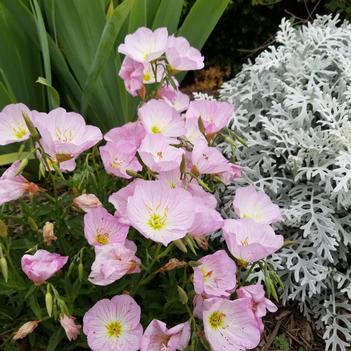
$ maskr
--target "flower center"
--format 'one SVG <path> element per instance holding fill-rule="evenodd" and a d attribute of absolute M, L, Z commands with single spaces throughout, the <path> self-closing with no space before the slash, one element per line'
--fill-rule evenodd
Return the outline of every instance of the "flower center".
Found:
<path fill-rule="evenodd" d="M 209 323 L 212 329 L 218 329 L 222 327 L 224 323 L 224 318 L 227 316 L 223 313 L 218 311 L 216 311 L 212 313 L 209 318 Z"/>
<path fill-rule="evenodd" d="M 25 126 L 21 125 L 17 127 L 13 127 L 12 130 L 14 135 L 17 139 L 21 139 L 22 138 L 26 135 L 28 131 L 26 127 L 25 129 Z"/>
<path fill-rule="evenodd" d="M 122 164 L 122 162 L 120 160 L 116 159 L 114 159 L 111 164 L 112 168 L 116 169 L 121 168 Z"/>
<path fill-rule="evenodd" d="M 58 127 L 55 131 L 57 140 L 60 142 L 71 142 L 73 139 L 73 133 L 72 131 L 68 129 L 62 132 Z"/>
<path fill-rule="evenodd" d="M 245 247 L 249 245 L 248 238 L 247 236 L 245 239 L 240 241 L 243 247 L 244 246 Z"/>
<path fill-rule="evenodd" d="M 213 272 L 211 271 L 206 271 L 204 268 L 200 268 L 200 270 L 202 274 L 204 281 L 207 282 L 212 275 Z"/>
<path fill-rule="evenodd" d="M 122 332 L 122 323 L 118 321 L 114 321 L 112 322 L 111 322 L 106 325 L 107 333 L 109 337 L 114 337 L 118 338 L 121 336 Z"/>
<path fill-rule="evenodd" d="M 152 78 L 151 77 L 149 73 L 145 73 L 143 79 L 146 83 L 148 81 Z"/>
<path fill-rule="evenodd" d="M 167 208 L 164 212 L 164 213 L 162 216 L 157 213 L 154 213 L 150 215 L 148 222 L 149 227 L 150 227 L 154 230 L 158 230 L 158 231 L 164 228 L 166 223 L 167 217 Z"/>
<path fill-rule="evenodd" d="M 163 152 L 161 151 L 156 153 L 156 157 L 160 160 L 164 159 L 163 158 Z"/>
<path fill-rule="evenodd" d="M 161 133 L 161 129 L 157 126 L 155 125 L 151 128 L 151 132 L 154 134 L 159 134 Z"/>
<path fill-rule="evenodd" d="M 105 245 L 109 243 L 109 235 L 106 233 L 100 233 L 98 232 L 95 238 L 96 242 L 101 245 Z"/>
<path fill-rule="evenodd" d="M 259 220 L 263 218 L 263 215 L 261 210 L 253 210 L 249 213 L 246 213 L 248 212 L 242 214 L 242 218 L 247 219 L 254 219 Z"/>

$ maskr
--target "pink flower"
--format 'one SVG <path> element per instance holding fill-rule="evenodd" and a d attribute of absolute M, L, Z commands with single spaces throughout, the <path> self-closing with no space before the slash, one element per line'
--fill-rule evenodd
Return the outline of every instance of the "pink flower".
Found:
<path fill-rule="evenodd" d="M 281 221 L 282 219 L 281 212 L 278 206 L 272 203 L 271 199 L 263 192 L 256 191 L 254 186 L 248 186 L 237 189 L 236 192 L 233 203 L 234 209 L 237 215 L 241 218 L 249 218 L 254 220 L 255 222 L 260 223 L 269 224 Z"/>
<path fill-rule="evenodd" d="M 214 209 L 201 202 L 201 197 L 199 198 L 194 198 L 195 202 L 195 206 L 194 210 L 196 219 L 193 224 L 189 230 L 189 234 L 195 237 L 206 235 L 213 233 L 222 228 L 224 221 L 219 213 Z"/>
<path fill-rule="evenodd" d="M 270 225 L 257 223 L 250 219 L 239 219 L 241 220 L 226 219 L 223 229 L 225 241 L 231 254 L 238 259 L 248 263 L 252 263 L 262 259 L 272 254 L 278 250 L 283 246 L 283 237 L 280 235 L 276 235 Z"/>
<path fill-rule="evenodd" d="M 251 303 L 250 299 L 243 298 L 232 301 L 221 298 L 213 298 L 205 300 L 204 305 L 203 319 L 205 335 L 210 344 L 213 351 L 233 350 L 242 350 L 255 348 L 260 343 L 260 334 L 255 317 L 251 309 Z"/>
<path fill-rule="evenodd" d="M 207 142 L 205 137 L 201 132 L 199 128 L 198 119 L 194 118 L 187 118 L 185 121 L 185 126 L 186 130 L 185 137 L 190 143 L 195 144 L 198 140 L 202 140 L 203 142 Z"/>
<path fill-rule="evenodd" d="M 104 139 L 109 142 L 113 142 L 116 143 L 120 142 L 127 143 L 129 148 L 133 149 L 135 152 L 139 148 L 142 141 L 146 133 L 145 132 L 144 128 L 140 122 L 130 122 L 125 124 L 121 127 L 113 128 L 109 132 L 105 134 Z"/>
<path fill-rule="evenodd" d="M 179 113 L 184 111 L 188 108 L 190 100 L 188 95 L 183 93 L 179 90 L 178 89 L 174 89 L 171 85 L 165 85 L 160 89 L 159 94 L 162 99 Z"/>
<path fill-rule="evenodd" d="M 185 132 L 184 122 L 176 111 L 165 102 L 162 100 L 158 100 L 152 99 L 139 108 L 138 113 L 140 119 L 147 133 L 152 134 L 158 134 L 162 135 L 166 137 L 177 137 L 182 136 Z"/>
<path fill-rule="evenodd" d="M 137 351 L 140 347 L 143 330 L 140 321 L 140 308 L 133 298 L 127 295 L 117 295 L 110 300 L 106 299 L 100 300 L 89 310 L 85 314 L 83 320 L 83 331 L 87 336 L 89 347 L 94 351 Z"/>
<path fill-rule="evenodd" d="M 58 254 L 49 252 L 41 249 L 36 251 L 34 255 L 27 254 L 22 257 L 21 262 L 21 266 L 23 271 L 27 276 L 30 279 L 37 285 L 39 285 L 43 283 L 57 272 L 66 264 L 68 260 L 68 256 L 62 256 Z"/>
<path fill-rule="evenodd" d="M 140 27 L 132 34 L 128 34 L 125 38 L 124 43 L 119 45 L 118 52 L 130 57 L 134 60 L 141 63 L 150 62 L 158 58 L 165 52 L 167 45 L 168 33 L 167 28 L 159 28 L 153 31 L 145 27 Z"/>
<path fill-rule="evenodd" d="M 126 186 L 118 191 L 110 195 L 108 201 L 113 204 L 116 210 L 115 215 L 115 216 L 119 218 L 120 222 L 129 225 L 130 223 L 129 219 L 127 215 L 127 208 L 128 198 L 133 195 L 137 184 L 146 182 L 146 181 L 139 179 L 135 179 L 130 183 Z"/>
<path fill-rule="evenodd" d="M 83 194 L 73 199 L 73 205 L 81 209 L 85 212 L 89 212 L 90 210 L 95 208 L 102 207 L 102 204 L 98 198 L 93 194 Z"/>
<path fill-rule="evenodd" d="M 206 142 L 202 140 L 198 140 L 195 144 L 192 153 L 192 158 L 193 170 L 192 170 L 195 175 L 206 174 L 215 174 L 227 171 L 230 167 L 229 163 L 221 153 L 219 150 L 214 147 L 209 147 Z"/>
<path fill-rule="evenodd" d="M 133 196 L 128 198 L 127 212 L 131 225 L 137 229 L 144 236 L 154 241 L 163 243 L 166 247 L 172 241 L 179 239 L 185 236 L 193 223 L 194 217 L 194 213 L 192 210 L 194 205 L 192 196 L 185 189 L 172 189 L 161 181 L 148 181 L 136 186 Z"/>
<path fill-rule="evenodd" d="M 218 173 L 217 176 L 222 180 L 224 184 L 228 185 L 236 179 L 240 178 L 242 174 L 242 168 L 239 166 L 235 164 L 231 163 L 229 163 L 229 170 L 221 173 Z"/>
<path fill-rule="evenodd" d="M 128 143 L 122 140 L 118 142 L 107 142 L 107 144 L 99 148 L 101 157 L 106 171 L 108 174 L 112 174 L 118 177 L 129 179 L 132 177 L 127 174 L 128 169 L 130 171 L 138 172 L 142 170 L 142 167 L 136 157 L 136 152 L 132 146 Z"/>
<path fill-rule="evenodd" d="M 170 36 L 168 39 L 166 54 L 167 59 L 172 69 L 178 71 L 198 70 L 204 68 L 204 58 L 201 54 L 199 50 L 190 46 L 189 42 L 183 37 L 178 37 Z"/>
<path fill-rule="evenodd" d="M 145 63 L 144 66 L 144 71 L 143 80 L 144 84 L 152 84 L 156 82 L 161 82 L 162 79 L 165 73 L 165 69 L 163 65 L 158 64 L 156 69 L 155 66 L 150 63 Z M 155 68 L 156 70 L 156 76 L 155 73 Z"/>
<path fill-rule="evenodd" d="M 184 150 L 173 146 L 170 146 L 167 140 L 163 136 L 159 135 L 147 135 L 144 139 L 138 151 L 140 157 L 147 167 L 156 172 L 161 172 L 170 171 L 180 167 Z"/>
<path fill-rule="evenodd" d="M 200 265 L 194 268 L 194 287 L 196 294 L 204 294 L 212 296 L 225 297 L 229 297 L 236 287 L 236 264 L 227 254 L 224 250 L 219 250 L 213 254 L 205 256 L 198 261 Z"/>
<path fill-rule="evenodd" d="M 35 184 L 30 182 L 25 178 L 21 175 L 16 175 L 16 174 L 21 162 L 19 161 L 15 161 L 2 175 L 0 178 L 0 205 L 10 201 L 16 200 L 22 197 L 26 193 L 33 194 L 39 191 L 39 187 Z"/>
<path fill-rule="evenodd" d="M 190 339 L 191 331 L 189 322 L 182 323 L 177 325 L 172 328 L 168 329 L 165 323 L 159 320 L 153 319 L 150 323 L 146 329 L 142 338 L 141 351 L 161 351 L 165 350 L 169 351 L 184 350 L 188 346 Z"/>
<path fill-rule="evenodd" d="M 223 102 L 208 100 L 197 100 L 191 102 L 188 109 L 186 113 L 186 118 L 193 118 L 197 120 L 201 117 L 205 130 L 206 134 L 210 135 L 214 134 L 218 132 L 225 127 L 227 127 L 230 120 L 233 114 L 234 110 L 233 106 L 227 102 Z"/>
<path fill-rule="evenodd" d="M 270 312 L 277 312 L 277 306 L 271 301 L 265 297 L 265 292 L 261 284 L 257 283 L 257 284 L 246 286 L 240 288 L 236 291 L 238 298 L 249 298 L 251 301 L 251 308 L 255 315 L 261 333 L 263 332 L 264 326 L 262 321 L 262 317 L 266 316 L 267 310 Z"/>
<path fill-rule="evenodd" d="M 207 192 L 198 184 L 196 180 L 192 180 L 188 185 L 187 190 L 196 198 L 198 198 L 198 201 L 202 203 L 203 205 L 212 209 L 215 209 L 217 206 L 217 202 L 216 197 L 212 194 L 208 192 Z"/>
<path fill-rule="evenodd" d="M 75 322 L 75 317 L 66 315 L 67 314 L 61 314 L 59 318 L 59 321 L 64 330 L 69 341 L 76 340 L 80 333 L 81 325 L 77 325 Z"/>
<path fill-rule="evenodd" d="M 30 137 L 30 134 L 24 119 L 23 117 L 23 113 L 26 113 L 29 118 L 31 118 L 31 112 L 26 105 L 20 103 L 7 105 L 0 113 L 0 145 L 6 145 L 11 143 L 18 142 L 26 140 Z"/>
<path fill-rule="evenodd" d="M 127 55 L 124 59 L 119 72 L 119 76 L 123 79 L 126 89 L 132 96 L 136 96 L 138 91 L 142 88 L 143 84 L 144 72 L 144 66 L 142 63 L 135 61 L 129 57 Z"/>
<path fill-rule="evenodd" d="M 100 207 L 100 208 L 91 209 L 84 217 L 84 234 L 89 244 L 93 246 L 101 246 L 113 243 L 119 243 L 123 244 L 125 242 L 129 229 L 127 225 L 120 223 L 119 219 L 108 213 L 108 211 L 104 208 Z"/>
<path fill-rule="evenodd" d="M 157 179 L 163 182 L 173 189 L 178 188 L 184 188 L 183 183 L 183 181 L 181 179 L 181 173 L 179 168 L 176 168 L 176 169 L 169 171 L 165 172 L 161 172 L 157 175 Z"/>
<path fill-rule="evenodd" d="M 72 112 L 66 112 L 66 110 L 62 108 L 56 108 L 47 114 L 43 113 L 36 113 L 34 116 L 35 120 L 35 124 L 39 131 L 41 136 L 41 143 L 43 146 L 44 150 L 50 157 L 53 162 L 58 162 L 62 171 L 72 171 L 75 167 L 75 160 L 80 154 L 93 146 L 103 138 L 99 128 L 92 126 L 86 125 L 84 118 L 79 114 Z"/>
<path fill-rule="evenodd" d="M 122 244 L 118 243 L 111 243 L 111 244 L 99 247 L 96 247 L 96 258 L 92 265 L 90 274 L 88 280 L 95 285 L 106 286 L 120 279 L 125 275 L 140 272 L 140 259 L 135 256 L 136 250 L 136 246 L 128 245 L 128 248 Z"/>

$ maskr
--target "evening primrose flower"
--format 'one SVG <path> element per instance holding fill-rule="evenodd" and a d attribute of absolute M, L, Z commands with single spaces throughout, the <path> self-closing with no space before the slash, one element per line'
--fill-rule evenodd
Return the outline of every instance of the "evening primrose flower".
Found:
<path fill-rule="evenodd" d="M 282 235 L 276 235 L 270 225 L 266 224 L 260 224 L 255 222 L 251 219 L 238 219 L 240 220 L 226 219 L 223 229 L 225 241 L 231 254 L 236 258 L 244 263 L 252 263 L 267 257 L 280 249 L 283 245 L 284 241 Z"/>
<path fill-rule="evenodd" d="M 95 208 L 102 207 L 102 204 L 100 200 L 93 194 L 83 194 L 73 199 L 73 205 L 79 208 L 85 212 L 89 212 L 91 209 Z"/>
<path fill-rule="evenodd" d="M 79 335 L 81 331 L 81 325 L 76 324 L 75 321 L 75 317 L 66 315 L 67 314 L 60 314 L 59 319 L 59 321 L 62 327 L 65 331 L 67 337 L 69 341 L 76 340 Z"/>
<path fill-rule="evenodd" d="M 148 181 L 136 186 L 133 196 L 128 198 L 127 210 L 127 214 L 131 224 L 134 227 L 144 236 L 154 241 L 162 243 L 166 246 L 171 242 L 175 240 L 180 239 L 186 235 L 190 228 L 194 220 L 194 211 L 193 213 L 194 202 L 190 193 L 183 189 L 173 189 L 161 181 Z"/>
<path fill-rule="evenodd" d="M 39 285 L 43 283 L 57 272 L 66 264 L 68 260 L 68 256 L 62 256 L 56 253 L 51 253 L 45 250 L 40 249 L 36 251 L 34 255 L 27 254 L 22 257 L 21 262 L 21 266 L 23 271 L 27 276 L 31 280 L 37 285 Z"/>
<path fill-rule="evenodd" d="M 156 172 L 161 172 L 170 171 L 180 167 L 184 150 L 170 145 L 167 139 L 160 135 L 147 135 L 144 139 L 138 151 L 140 157 L 147 167 Z"/>
<path fill-rule="evenodd" d="M 165 101 L 161 100 L 152 99 L 139 108 L 138 113 L 140 120 L 144 127 L 147 133 L 152 134 L 158 134 L 162 135 L 166 137 L 177 137 L 181 136 L 185 133 L 185 129 L 184 122 L 177 111 L 173 108 L 168 105 Z"/>
<path fill-rule="evenodd" d="M 174 37 L 173 35 L 168 38 L 166 53 L 166 57 L 169 64 L 172 70 L 179 71 L 198 70 L 204 68 L 204 58 L 199 50 L 193 47 L 191 47 L 187 39 L 183 37 Z"/>
<path fill-rule="evenodd" d="M 219 250 L 213 254 L 202 257 L 199 261 L 199 265 L 194 268 L 194 287 L 196 294 L 204 294 L 212 296 L 225 297 L 229 297 L 236 287 L 236 272 L 237 268 L 235 263 L 224 250 Z"/>
<path fill-rule="evenodd" d="M 237 215 L 241 218 L 248 218 L 253 220 L 258 223 L 270 224 L 278 222 L 282 220 L 281 211 L 278 205 L 272 203 L 271 199 L 264 192 L 256 191 L 255 186 L 248 186 L 246 187 L 242 187 L 237 189 L 235 195 L 233 203 L 234 209 Z"/>
<path fill-rule="evenodd" d="M 238 297 L 241 298 L 249 298 L 251 301 L 251 307 L 253 312 L 255 316 L 261 333 L 263 332 L 264 326 L 262 321 L 262 317 L 266 316 L 267 310 L 270 312 L 277 312 L 277 306 L 270 300 L 265 297 L 265 292 L 262 285 L 259 283 L 251 285 L 240 287 L 236 292 Z"/>
<path fill-rule="evenodd" d="M 206 134 L 209 135 L 215 134 L 225 127 L 227 127 L 229 122 L 232 117 L 234 110 L 233 106 L 227 102 L 224 102 L 212 100 L 198 100 L 190 102 L 189 107 L 185 115 L 187 120 L 193 118 L 197 120 L 201 117 L 202 122 L 204 126 Z"/>
<path fill-rule="evenodd" d="M 188 95 L 183 93 L 177 88 L 177 89 L 173 88 L 173 86 L 169 84 L 170 85 L 164 85 L 159 91 L 159 96 L 173 108 L 179 113 L 183 112 L 188 108 L 190 100 Z"/>
<path fill-rule="evenodd" d="M 184 350 L 188 345 L 190 340 L 191 332 L 190 322 L 181 323 L 169 329 L 168 329 L 165 323 L 159 320 L 153 319 L 150 323 L 146 329 L 142 338 L 141 351 L 162 351 L 164 350 L 169 351 Z"/>
<path fill-rule="evenodd" d="M 205 335 L 210 344 L 213 351 L 233 350 L 242 350 L 255 348 L 260 343 L 260 334 L 254 314 L 251 309 L 251 303 L 250 299 L 244 298 L 231 301 L 227 299 L 219 298 L 212 298 L 204 301 L 203 319 Z"/>
<path fill-rule="evenodd" d="M 23 112 L 31 119 L 31 112 L 25 104 L 19 103 L 7 105 L 0 113 L 0 145 L 5 145 L 16 142 L 20 142 L 26 140 L 30 137 L 30 133 L 23 117 Z"/>
<path fill-rule="evenodd" d="M 105 208 L 99 207 L 100 208 L 91 209 L 84 217 L 84 234 L 89 244 L 93 246 L 101 246 L 113 243 L 119 243 L 123 244 L 125 241 L 128 233 L 129 227 L 126 225 L 121 223 L 119 219 L 110 214 Z"/>
<path fill-rule="evenodd" d="M 16 175 L 18 169 L 22 161 L 15 161 L 2 175 L 0 178 L 0 205 L 10 201 L 16 200 L 20 198 L 27 193 L 31 195 L 39 191 L 39 186 L 33 183 L 28 181 L 26 178 L 21 175 Z"/>
<path fill-rule="evenodd" d="M 112 174 L 118 177 L 129 179 L 132 177 L 127 174 L 128 169 L 130 171 L 138 172 L 142 170 L 142 167 L 136 157 L 136 151 L 130 145 L 122 140 L 117 142 L 107 142 L 107 144 L 99 148 L 100 153 L 105 169 L 108 174 Z"/>
<path fill-rule="evenodd" d="M 140 259 L 135 256 L 136 250 L 136 246 L 127 242 L 126 245 L 118 243 L 113 243 L 103 246 L 95 248 L 96 256 L 91 268 L 91 272 L 88 280 L 95 285 L 106 286 L 120 279 L 125 275 L 140 272 Z"/>
<path fill-rule="evenodd" d="M 140 319 L 141 309 L 132 297 L 125 295 L 117 295 L 110 300 L 104 299 L 99 301 L 89 310 L 85 314 L 83 320 L 83 332 L 87 337 L 89 347 L 94 351 L 136 351 L 140 348 L 143 329 L 140 323 Z"/>
<path fill-rule="evenodd" d="M 118 48 L 118 52 L 130 57 L 134 60 L 141 63 L 145 63 L 150 62 L 160 57 L 165 51 L 167 46 L 168 34 L 167 28 L 159 28 L 153 31 L 145 27 L 140 27 L 134 33 L 126 35 L 124 43 L 120 44 Z"/>
<path fill-rule="evenodd" d="M 79 114 L 72 112 L 67 112 L 62 108 L 57 108 L 47 113 L 34 113 L 35 125 L 39 130 L 41 137 L 40 141 L 46 154 L 51 158 L 51 161 L 59 163 L 61 170 L 66 171 L 73 171 L 75 167 L 75 160 L 80 154 L 93 146 L 102 139 L 102 134 L 99 128 L 94 126 L 86 125 L 84 118 Z"/>
<path fill-rule="evenodd" d="M 144 66 L 142 63 L 138 62 L 127 56 L 126 56 L 123 61 L 119 72 L 119 76 L 123 79 L 126 89 L 132 96 L 136 96 L 138 91 L 142 88 L 143 84 L 144 70 Z"/>

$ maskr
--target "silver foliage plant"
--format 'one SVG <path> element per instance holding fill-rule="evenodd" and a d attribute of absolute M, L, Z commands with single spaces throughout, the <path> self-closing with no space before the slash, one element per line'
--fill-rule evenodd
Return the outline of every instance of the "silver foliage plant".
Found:
<path fill-rule="evenodd" d="M 286 285 L 283 301 L 297 301 L 305 315 L 314 317 L 319 327 L 325 328 L 326 350 L 346 351 L 351 343 L 351 198 L 351 25 L 347 22 L 341 23 L 338 17 L 320 16 L 312 23 L 296 28 L 288 20 L 283 19 L 276 37 L 277 45 L 271 46 L 257 57 L 254 63 L 248 62 L 234 79 L 224 84 L 220 92 L 222 98 L 236 105 L 236 114 L 232 124 L 232 129 L 247 140 L 248 147 L 240 147 L 235 151 L 239 164 L 244 166 L 247 181 L 265 189 L 282 209 L 285 221 L 280 229 L 286 238 L 295 242 L 269 260 L 278 270 Z M 232 217 L 231 204 L 236 185 L 232 185 L 227 191 L 223 205 L 223 212 Z M 229 154 L 233 152 L 230 144 L 222 144 L 224 152 Z"/>

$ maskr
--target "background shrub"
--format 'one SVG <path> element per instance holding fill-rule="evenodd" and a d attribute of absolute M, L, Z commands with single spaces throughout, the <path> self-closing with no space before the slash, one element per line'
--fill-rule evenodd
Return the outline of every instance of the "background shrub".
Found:
<path fill-rule="evenodd" d="M 239 161 L 245 168 L 248 181 L 269 192 L 284 210 L 285 221 L 280 231 L 294 243 L 272 258 L 271 262 L 279 271 L 286 285 L 284 301 L 297 301 L 304 314 L 315 318 L 319 327 L 325 327 L 326 349 L 346 351 L 351 341 L 351 272 L 350 268 L 351 218 L 351 121 L 350 116 L 351 100 L 351 25 L 346 21 L 341 23 L 337 17 L 323 16 L 318 18 L 311 24 L 294 28 L 289 21 L 283 20 L 276 38 L 279 45 L 271 46 L 257 57 L 254 63 L 247 63 L 234 79 L 223 85 L 221 96 L 235 105 L 237 110 L 232 129 L 246 136 L 248 147 L 240 147 L 236 153 Z M 223 211 L 229 213 L 233 210 L 229 201 L 235 189 L 233 185 L 227 202 L 223 204 Z M 230 145 L 224 145 L 225 151 L 230 152 Z"/>

